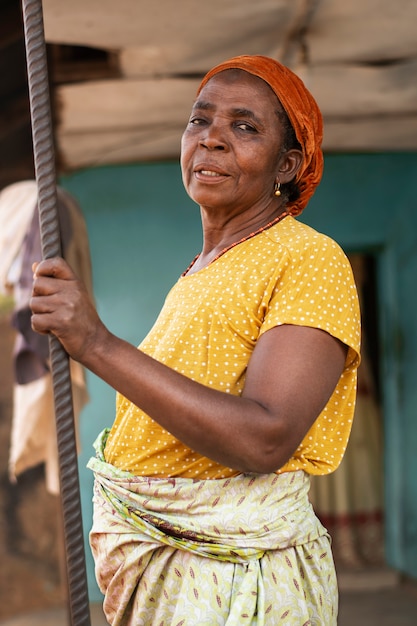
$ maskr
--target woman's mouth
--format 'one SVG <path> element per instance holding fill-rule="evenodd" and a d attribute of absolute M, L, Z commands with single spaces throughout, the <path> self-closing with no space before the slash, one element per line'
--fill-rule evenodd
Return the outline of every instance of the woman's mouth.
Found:
<path fill-rule="evenodd" d="M 207 168 L 199 168 L 195 170 L 195 175 L 198 180 L 203 181 L 208 181 L 209 179 L 214 182 L 223 179 L 223 180 L 229 176 L 223 172 L 212 169 Z"/>
<path fill-rule="evenodd" d="M 199 173 L 206 176 L 215 177 L 221 176 L 222 175 L 218 172 L 210 170 L 200 170 L 200 172 Z"/>

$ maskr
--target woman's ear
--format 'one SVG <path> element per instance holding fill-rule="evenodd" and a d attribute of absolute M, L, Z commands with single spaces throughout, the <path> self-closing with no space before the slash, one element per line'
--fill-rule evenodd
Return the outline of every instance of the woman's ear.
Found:
<path fill-rule="evenodd" d="M 303 159 L 303 154 L 301 150 L 295 148 L 287 151 L 282 155 L 279 166 L 279 181 L 283 184 L 287 183 L 293 180 L 296 176 L 301 166 Z"/>

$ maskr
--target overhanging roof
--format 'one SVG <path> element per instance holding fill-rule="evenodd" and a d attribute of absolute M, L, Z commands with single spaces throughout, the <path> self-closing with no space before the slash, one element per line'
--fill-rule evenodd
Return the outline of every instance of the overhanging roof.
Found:
<path fill-rule="evenodd" d="M 200 76 L 216 63 L 236 54 L 264 54 L 272 56 L 288 65 L 303 78 L 321 107 L 325 122 L 324 148 L 329 151 L 417 150 L 417 3 L 413 0 L 392 3 L 387 0 L 219 0 L 202 3 L 191 0 L 70 0 L 44 0 L 45 35 L 48 43 L 87 46 L 109 51 L 117 66 L 117 77 L 99 80 L 65 83 L 57 88 L 59 119 L 57 130 L 58 145 L 65 167 L 75 168 L 98 164 L 178 157 L 180 139 Z"/>

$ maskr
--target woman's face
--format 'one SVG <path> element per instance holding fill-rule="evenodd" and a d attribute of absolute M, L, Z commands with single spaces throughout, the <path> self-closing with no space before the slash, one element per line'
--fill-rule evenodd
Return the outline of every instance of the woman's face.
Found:
<path fill-rule="evenodd" d="M 264 209 L 273 201 L 274 184 L 278 178 L 282 183 L 289 181 L 295 173 L 288 174 L 289 167 L 282 146 L 284 132 L 280 118 L 276 112 L 283 109 L 272 89 L 261 79 L 241 70 L 227 70 L 212 77 L 201 91 L 193 107 L 189 121 L 182 138 L 181 159 L 183 182 L 189 196 L 200 205 L 207 208 L 223 210 L 235 214 L 250 209 Z"/>

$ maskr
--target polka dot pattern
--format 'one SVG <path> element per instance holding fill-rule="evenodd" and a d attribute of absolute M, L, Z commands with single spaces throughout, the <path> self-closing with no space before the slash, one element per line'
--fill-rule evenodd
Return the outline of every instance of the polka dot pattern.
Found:
<path fill-rule="evenodd" d="M 323 329 L 349 346 L 345 370 L 330 400 L 290 460 L 279 472 L 302 469 L 311 474 L 323 474 L 333 471 L 340 463 L 349 438 L 356 396 L 356 370 L 359 363 L 360 337 L 360 316 L 357 294 L 350 265 L 344 253 L 334 241 L 291 217 L 286 217 L 282 222 L 231 249 L 216 261 L 198 272 L 180 278 L 171 290 L 156 323 L 139 348 L 184 375 L 209 387 L 239 396 L 244 386 L 247 365 L 257 340 L 264 332 L 278 325 L 293 324 Z M 204 479 L 226 478 L 237 473 L 202 456 L 185 446 L 129 401 L 118 394 L 115 421 L 111 430 L 105 452 L 107 462 L 136 475 L 165 477 L 174 476 Z"/>

